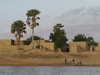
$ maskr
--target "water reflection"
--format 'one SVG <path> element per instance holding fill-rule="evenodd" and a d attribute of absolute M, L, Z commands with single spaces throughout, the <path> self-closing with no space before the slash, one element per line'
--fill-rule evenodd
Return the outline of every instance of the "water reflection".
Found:
<path fill-rule="evenodd" d="M 0 66 L 0 75 L 100 75 L 100 67 L 79 67 L 65 66 Z"/>

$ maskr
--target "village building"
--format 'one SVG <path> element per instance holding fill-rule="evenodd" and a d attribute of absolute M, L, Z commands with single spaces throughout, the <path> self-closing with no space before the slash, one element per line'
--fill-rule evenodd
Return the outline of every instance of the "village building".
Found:
<path fill-rule="evenodd" d="M 100 50 L 100 43 L 98 43 L 98 46 L 95 46 L 91 45 L 93 46 L 88 46 L 88 42 L 69 42 L 69 46 L 65 47 L 67 48 L 61 49 L 58 51 L 66 52 L 75 53 L 79 52 L 92 51 L 96 51 Z M 7 49 L 8 48 L 12 50 L 12 49 L 16 50 L 20 49 L 24 50 L 25 49 L 32 49 L 32 42 L 31 42 L 24 40 L 20 40 L 19 43 L 19 45 L 17 45 L 18 43 L 18 41 L 17 41 L 10 39 L 1 39 L 0 42 L 0 49 L 3 48 L 1 49 L 6 48 Z M 54 47 L 54 43 L 47 40 L 34 40 L 34 48 L 44 49 L 48 51 L 54 51 L 55 50 Z"/>
<path fill-rule="evenodd" d="M 86 42 L 69 42 L 69 49 L 71 53 L 79 52 L 88 51 L 89 50 L 88 43 Z"/>
<path fill-rule="evenodd" d="M 30 42 L 25 40 L 21 40 L 20 39 L 19 44 L 18 46 L 18 41 L 17 41 L 10 39 L 2 39 L 0 40 L 0 44 L 1 46 L 0 47 L 3 47 L 3 46 L 8 47 L 9 45 L 10 49 L 12 47 L 16 47 L 20 49 L 32 49 L 32 42 Z M 34 40 L 34 48 L 38 48 L 47 50 L 54 51 L 54 43 L 47 40 Z"/>

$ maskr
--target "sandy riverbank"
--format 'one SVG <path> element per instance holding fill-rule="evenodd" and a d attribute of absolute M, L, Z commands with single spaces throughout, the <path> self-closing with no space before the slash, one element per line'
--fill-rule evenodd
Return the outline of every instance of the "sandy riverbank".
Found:
<path fill-rule="evenodd" d="M 39 50 L 28 50 L 30 51 L 24 50 L 20 50 L 22 51 L 10 52 L 0 52 L 0 65 L 5 66 L 73 66 L 72 63 L 72 60 L 74 57 L 76 65 L 73 65 L 75 66 L 79 66 L 79 63 L 82 58 L 83 67 L 84 66 L 91 66 L 91 62 L 92 64 L 93 62 L 94 66 L 100 66 L 100 52 L 98 51 L 86 52 L 74 53 L 58 52 L 41 51 Z M 65 58 L 68 60 L 66 61 L 70 64 L 65 64 L 64 61 L 65 63 Z"/>

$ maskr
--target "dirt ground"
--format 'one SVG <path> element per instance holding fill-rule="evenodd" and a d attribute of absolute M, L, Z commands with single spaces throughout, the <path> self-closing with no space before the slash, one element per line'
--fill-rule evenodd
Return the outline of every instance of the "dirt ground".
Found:
<path fill-rule="evenodd" d="M 89 52 L 91 51 L 85 52 L 75 53 L 59 52 L 45 51 L 38 49 L 34 49 L 32 50 L 13 50 L 15 51 L 6 50 L 4 51 L 0 50 L 0 65 L 16 66 L 71 66 L 73 65 L 72 62 L 73 57 L 75 60 L 75 65 L 77 66 L 81 65 L 79 63 L 82 58 L 82 65 L 86 66 L 90 66 L 92 62 L 94 65 L 95 66 L 100 66 L 100 51 L 93 51 Z M 65 58 L 67 59 L 67 63 L 69 64 L 65 64 Z"/>

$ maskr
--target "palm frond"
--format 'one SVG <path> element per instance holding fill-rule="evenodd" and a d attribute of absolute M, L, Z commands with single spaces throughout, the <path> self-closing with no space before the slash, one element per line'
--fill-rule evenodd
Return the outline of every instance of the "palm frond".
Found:
<path fill-rule="evenodd" d="M 36 17 L 36 19 L 40 19 L 40 17 Z"/>
<path fill-rule="evenodd" d="M 39 26 L 39 23 L 36 23 L 37 26 Z"/>

